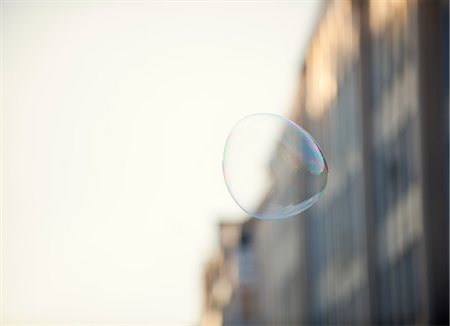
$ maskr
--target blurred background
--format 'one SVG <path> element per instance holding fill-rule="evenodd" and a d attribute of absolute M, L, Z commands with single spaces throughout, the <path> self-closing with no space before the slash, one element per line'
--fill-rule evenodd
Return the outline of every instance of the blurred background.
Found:
<path fill-rule="evenodd" d="M 92 1 L 13 1 L 0 1 L 1 16 L 1 161 L 0 324 L 77 324 L 81 323 L 167 325 L 448 324 L 449 195 L 448 0 L 363 0 L 254 2 L 250 1 Z M 229 196 L 222 174 L 223 145 L 232 126 L 241 118 L 256 111 L 283 114 L 308 130 L 321 146 L 330 168 L 327 188 L 317 204 L 299 215 L 282 221 L 260 221 L 245 215 Z M 280 170 L 279 174 L 297 180 L 298 176 Z"/>
<path fill-rule="evenodd" d="M 1 164 L 2 191 L 1 214 L 0 323 L 73 323 L 141 323 L 153 325 L 199 325 L 203 309 L 203 268 L 218 242 L 217 225 L 225 215 L 228 220 L 242 221 L 245 217 L 228 193 L 222 174 L 222 160 L 224 145 L 232 126 L 245 115 L 261 111 L 287 114 L 297 87 L 298 71 L 304 56 L 304 50 L 320 11 L 321 2 L 309 1 L 276 3 L 177 1 L 14 1 L 0 1 L 1 16 Z"/>
<path fill-rule="evenodd" d="M 449 323 L 449 270 L 448 213 L 449 83 L 449 44 L 448 1 L 343 1 L 325 1 L 307 47 L 304 63 L 299 75 L 297 102 L 289 114 L 290 118 L 312 133 L 321 146 L 330 168 L 327 188 L 318 203 L 298 217 L 279 221 L 263 221 L 250 218 L 239 223 L 225 219 L 218 225 L 219 248 L 206 265 L 204 273 L 205 305 L 202 324 L 251 325 L 269 324 L 273 325 L 420 324 L 429 325 Z M 296 174 L 289 177 L 299 180 L 296 185 L 307 187 Z"/>

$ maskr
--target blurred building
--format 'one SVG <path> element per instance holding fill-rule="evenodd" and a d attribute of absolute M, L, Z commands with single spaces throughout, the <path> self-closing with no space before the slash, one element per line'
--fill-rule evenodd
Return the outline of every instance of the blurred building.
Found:
<path fill-rule="evenodd" d="M 311 307 L 308 321 L 314 323 L 372 323 L 379 324 L 448 323 L 448 226 L 448 38 L 448 1 L 392 1 L 332 1 L 328 3 L 311 42 L 302 76 L 303 95 L 297 121 L 311 131 L 321 145 L 330 166 L 329 187 L 318 205 L 306 213 L 309 270 Z"/>
<path fill-rule="evenodd" d="M 449 223 L 449 173 L 449 106 L 448 97 L 449 3 L 445 0 L 426 1 L 412 0 L 358 0 L 327 1 L 309 45 L 300 77 L 297 102 L 290 118 L 309 131 L 322 147 L 330 170 L 327 188 L 318 203 L 298 217 L 280 221 L 251 220 L 243 224 L 236 250 L 235 269 L 250 271 L 234 284 L 233 294 L 223 311 L 241 311 L 230 315 L 223 321 L 229 325 L 254 324 L 449 324 Z M 274 157 L 273 163 L 277 178 L 293 178 L 299 186 L 308 186 L 296 175 L 285 175 L 288 171 L 276 169 L 278 157 Z M 291 194 L 301 190 L 294 187 L 285 191 Z"/>
<path fill-rule="evenodd" d="M 365 72 L 362 82 L 365 150 L 366 198 L 368 204 L 367 225 L 371 231 L 370 248 L 370 275 L 372 283 L 372 319 L 381 323 L 407 323 L 448 324 L 449 299 L 448 270 L 449 245 L 448 238 L 448 163 L 448 120 L 448 42 L 449 34 L 447 1 L 415 1 L 379 2 L 373 1 L 362 7 L 362 21 L 368 21 L 362 28 L 367 37 L 361 47 L 363 56 L 362 66 Z"/>
<path fill-rule="evenodd" d="M 255 282 L 256 278 L 253 231 L 253 221 L 250 220 L 244 223 L 221 223 L 219 227 L 219 237 L 220 243 L 219 250 L 214 253 L 206 264 L 204 275 L 204 310 L 202 320 L 202 325 L 208 326 L 215 325 L 228 324 L 251 325 L 255 323 L 256 291 L 256 286 Z"/>
<path fill-rule="evenodd" d="M 239 223 L 220 223 L 219 235 L 220 245 L 218 250 L 216 250 L 205 265 L 203 281 L 204 287 L 204 297 L 203 312 L 201 320 L 201 325 L 223 325 L 224 309 L 230 309 L 230 298 L 239 287 L 237 283 L 237 263 L 236 252 L 238 248 L 241 235 L 241 229 L 242 225 Z"/>

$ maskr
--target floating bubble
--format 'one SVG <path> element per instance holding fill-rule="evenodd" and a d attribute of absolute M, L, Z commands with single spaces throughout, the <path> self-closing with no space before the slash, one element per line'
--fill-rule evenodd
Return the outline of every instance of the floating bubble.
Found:
<path fill-rule="evenodd" d="M 288 119 L 278 115 L 266 113 L 256 113 L 243 118 L 232 128 L 225 145 L 223 160 L 223 172 L 226 184 L 231 195 L 235 201 L 247 214 L 262 219 L 280 219 L 296 215 L 312 206 L 318 200 L 326 185 L 327 181 L 328 169 L 326 161 L 320 148 L 313 138 L 303 129 Z"/>

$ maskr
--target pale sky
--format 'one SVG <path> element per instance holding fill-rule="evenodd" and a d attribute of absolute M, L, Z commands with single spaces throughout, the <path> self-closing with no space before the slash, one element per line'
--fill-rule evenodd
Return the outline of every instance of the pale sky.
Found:
<path fill-rule="evenodd" d="M 224 143 L 232 126 L 245 115 L 257 112 L 288 113 L 293 99 L 302 57 L 320 9 L 321 1 L 306 1 L 278 3 L 220 2 L 213 3 L 191 2 L 157 3 L 75 2 L 2 2 L 2 309 L 4 322 L 78 323 L 82 322 L 172 324 L 199 323 L 202 306 L 202 268 L 217 242 L 217 224 L 221 218 L 242 219 L 245 215 L 232 200 L 223 181 L 221 164 Z"/>

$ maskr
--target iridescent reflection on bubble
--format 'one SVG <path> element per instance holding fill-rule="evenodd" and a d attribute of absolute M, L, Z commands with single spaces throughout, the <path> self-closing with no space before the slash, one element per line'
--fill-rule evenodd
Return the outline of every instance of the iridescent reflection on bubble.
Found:
<path fill-rule="evenodd" d="M 257 113 L 243 118 L 232 129 L 226 141 L 223 159 L 223 172 L 226 184 L 231 195 L 235 201 L 247 214 L 262 219 L 276 220 L 296 215 L 312 206 L 319 198 L 325 188 L 327 182 L 328 168 L 326 161 L 320 148 L 313 138 L 303 129 L 285 117 L 268 113 Z"/>

